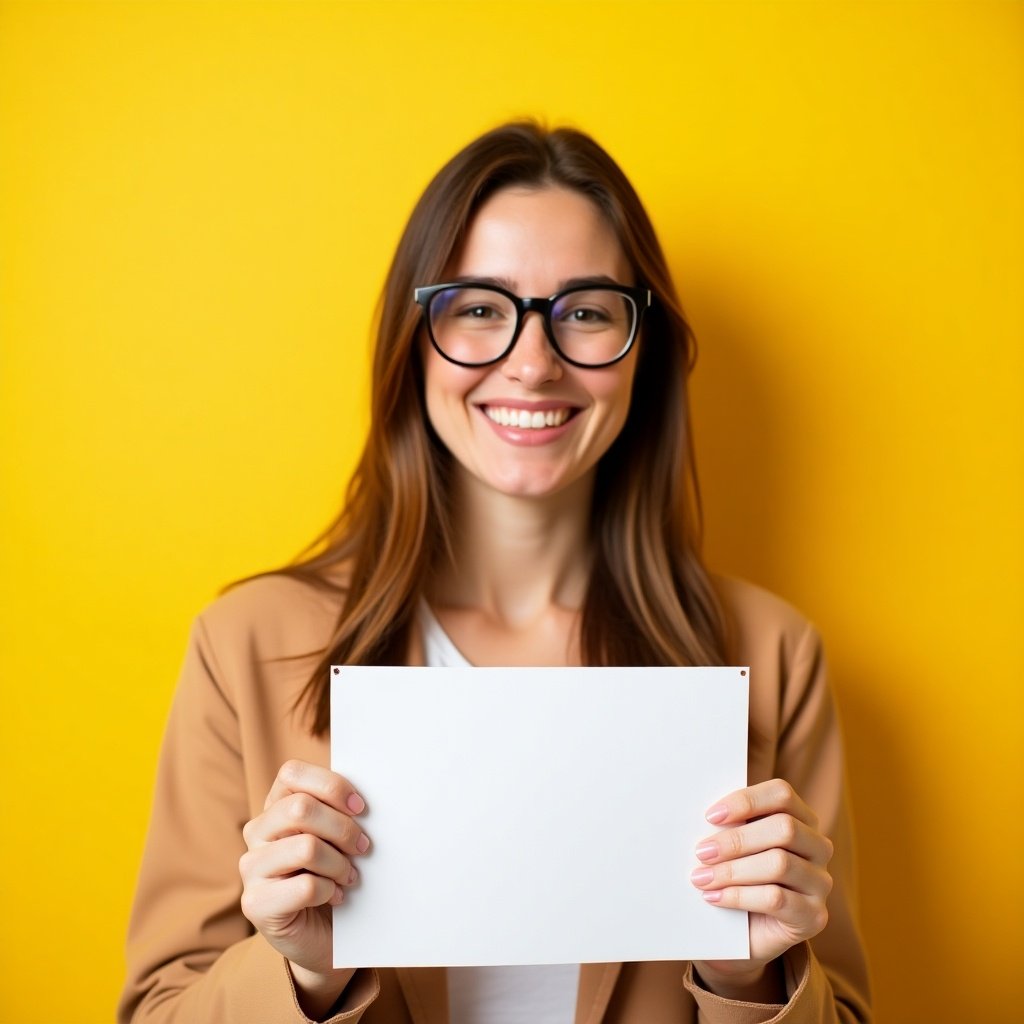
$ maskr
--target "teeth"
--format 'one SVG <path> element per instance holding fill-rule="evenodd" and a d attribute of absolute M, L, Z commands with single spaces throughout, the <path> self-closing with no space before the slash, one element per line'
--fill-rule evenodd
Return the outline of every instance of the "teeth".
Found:
<path fill-rule="evenodd" d="M 491 420 L 504 426 L 512 426 L 521 429 L 538 429 L 559 426 L 566 422 L 570 414 L 570 409 L 565 407 L 552 410 L 531 412 L 524 409 L 512 409 L 505 407 L 485 406 L 485 413 Z"/>

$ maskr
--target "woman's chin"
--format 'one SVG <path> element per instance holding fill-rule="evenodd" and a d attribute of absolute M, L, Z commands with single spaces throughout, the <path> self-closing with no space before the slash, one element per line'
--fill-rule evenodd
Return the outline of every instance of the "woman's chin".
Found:
<path fill-rule="evenodd" d="M 589 488 L 592 471 L 588 470 L 581 473 L 572 474 L 559 467 L 542 468 L 534 466 L 527 469 L 521 466 L 514 467 L 514 471 L 505 473 L 496 472 L 497 467 L 492 466 L 477 474 L 471 474 L 477 484 L 487 491 L 506 498 L 538 501 L 553 500 L 568 494 L 576 494 L 579 487 Z"/>

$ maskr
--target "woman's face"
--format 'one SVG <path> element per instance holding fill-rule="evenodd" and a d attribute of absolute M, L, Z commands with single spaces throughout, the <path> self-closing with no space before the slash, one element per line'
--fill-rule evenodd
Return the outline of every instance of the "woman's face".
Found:
<path fill-rule="evenodd" d="M 479 483 L 504 494 L 534 498 L 552 494 L 593 474 L 597 462 L 616 438 L 627 418 L 637 355 L 636 344 L 621 362 L 599 369 L 579 368 L 562 361 L 549 343 L 540 314 L 527 313 L 516 344 L 503 360 L 485 367 L 467 368 L 446 361 L 424 337 L 425 397 L 430 423 L 464 472 Z M 445 279 L 487 279 L 522 297 L 549 297 L 576 279 L 602 277 L 621 285 L 633 285 L 632 271 L 611 227 L 594 203 L 579 193 L 555 186 L 538 189 L 511 187 L 496 193 L 483 205 L 472 222 L 463 248 Z M 525 409 L 536 423 L 543 412 L 546 426 L 538 428 L 516 425 Z"/>

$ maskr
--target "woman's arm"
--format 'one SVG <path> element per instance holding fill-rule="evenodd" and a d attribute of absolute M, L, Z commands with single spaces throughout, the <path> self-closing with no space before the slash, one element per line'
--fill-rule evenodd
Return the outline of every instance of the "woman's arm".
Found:
<path fill-rule="evenodd" d="M 851 829 L 846 799 L 841 738 L 818 634 L 805 624 L 796 643 L 780 693 L 781 708 L 775 758 L 776 780 L 763 782 L 729 795 L 712 812 L 726 829 L 708 837 L 696 870 L 711 868 L 713 877 L 695 882 L 704 893 L 721 893 L 714 905 L 751 911 L 751 961 L 697 963 L 688 984 L 708 1022 L 785 1021 L 789 1024 L 863 1024 L 871 1020 L 867 972 L 861 942 L 854 922 L 855 888 Z M 734 1012 L 738 1000 L 763 1005 L 763 1011 Z"/>
<path fill-rule="evenodd" d="M 252 927 L 241 911 L 242 882 L 238 862 L 247 849 L 241 833 L 251 814 L 237 711 L 202 617 L 193 630 L 161 751 L 152 815 L 129 930 L 127 949 L 128 978 L 118 1009 L 118 1024 L 249 1024 L 256 1019 L 306 1024 L 310 1020 L 298 1001 L 288 960 Z M 357 971 L 330 1021 L 356 1021 L 377 994 L 375 972 Z"/>

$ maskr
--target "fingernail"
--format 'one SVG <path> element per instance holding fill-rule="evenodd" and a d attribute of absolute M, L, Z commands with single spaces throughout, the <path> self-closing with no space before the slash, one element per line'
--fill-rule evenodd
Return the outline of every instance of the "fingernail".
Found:
<path fill-rule="evenodd" d="M 365 808 L 365 803 L 363 800 L 358 794 L 353 793 L 347 798 L 346 805 L 351 812 L 355 814 L 361 814 Z"/>
<path fill-rule="evenodd" d="M 336 889 L 329 902 L 331 905 L 336 906 L 340 905 L 344 900 L 344 891 L 341 887 L 336 885 Z"/>
<path fill-rule="evenodd" d="M 714 871 L 710 868 L 696 868 L 691 873 L 691 881 L 696 885 L 700 886 L 711 882 L 714 876 Z"/>
<path fill-rule="evenodd" d="M 708 903 L 717 903 L 721 901 L 722 897 L 722 893 L 719 891 L 704 891 L 701 895 Z"/>
<path fill-rule="evenodd" d="M 721 824 L 728 816 L 728 808 L 721 803 L 710 808 L 706 814 L 706 820 L 712 824 Z"/>
<path fill-rule="evenodd" d="M 709 861 L 715 859 L 719 853 L 717 844 L 710 842 L 699 845 L 696 849 L 695 853 L 698 859 L 702 861 Z"/>
<path fill-rule="evenodd" d="M 353 885 L 356 881 L 358 877 L 358 871 L 352 866 L 350 873 L 347 883 L 349 885 Z"/>
<path fill-rule="evenodd" d="M 368 838 L 365 834 L 361 834 L 356 843 L 357 850 L 361 853 L 365 853 L 368 849 L 370 845 L 370 842 Z"/>

